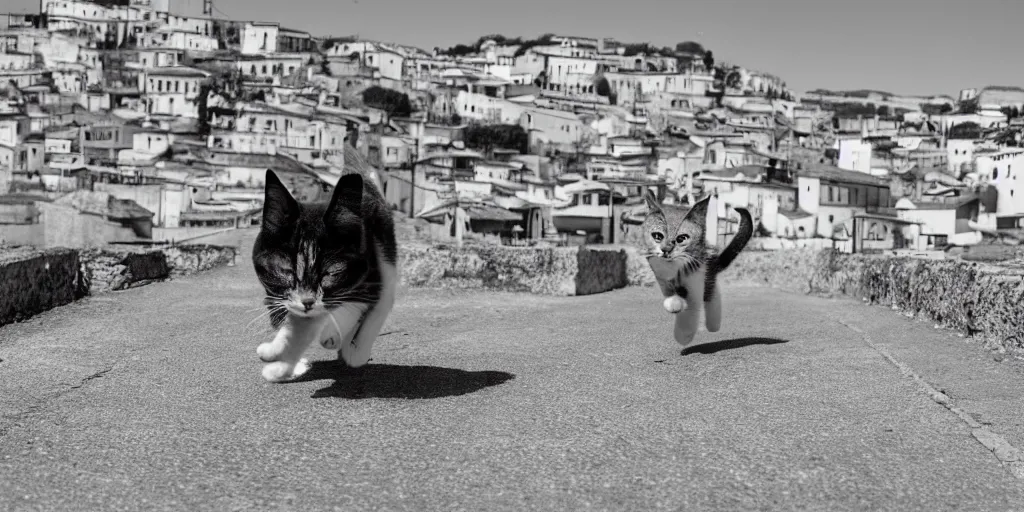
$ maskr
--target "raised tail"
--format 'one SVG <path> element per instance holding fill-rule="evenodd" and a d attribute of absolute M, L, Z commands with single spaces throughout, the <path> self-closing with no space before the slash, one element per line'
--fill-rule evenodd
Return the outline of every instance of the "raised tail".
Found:
<path fill-rule="evenodd" d="M 715 270 L 719 272 L 726 269 L 744 248 L 749 241 L 753 234 L 753 225 L 752 218 L 749 212 L 746 208 L 736 207 L 735 210 L 740 214 L 741 220 L 739 228 L 737 233 L 728 245 L 716 259 Z"/>

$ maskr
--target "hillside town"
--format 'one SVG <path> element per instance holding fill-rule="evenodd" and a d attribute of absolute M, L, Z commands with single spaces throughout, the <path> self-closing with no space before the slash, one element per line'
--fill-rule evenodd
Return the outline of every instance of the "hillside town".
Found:
<path fill-rule="evenodd" d="M 324 200 L 341 175 L 356 171 L 375 178 L 398 217 L 424 237 L 521 245 L 621 244 L 635 236 L 646 189 L 667 204 L 683 208 L 708 195 L 715 196 L 711 231 L 723 242 L 738 228 L 734 206 L 748 206 L 757 223 L 756 245 L 766 248 L 830 245 L 846 252 L 933 251 L 983 244 L 1016 245 L 1024 231 L 1024 180 L 1017 179 L 1024 166 L 1024 88 L 997 86 L 964 89 L 957 98 L 901 96 L 880 91 L 811 91 L 798 97 L 779 76 L 715 59 L 714 50 L 688 40 L 668 48 L 609 39 L 546 34 L 533 39 L 492 35 L 449 48 L 420 49 L 360 37 L 323 37 L 270 22 L 216 18 L 211 0 L 206 0 L 203 16 L 173 15 L 169 0 L 42 0 L 38 14 L 7 14 L 0 40 L 0 241 L 4 245 L 87 247 L 193 239 L 217 231 L 259 225 L 266 171 L 278 173 L 300 201 Z"/>

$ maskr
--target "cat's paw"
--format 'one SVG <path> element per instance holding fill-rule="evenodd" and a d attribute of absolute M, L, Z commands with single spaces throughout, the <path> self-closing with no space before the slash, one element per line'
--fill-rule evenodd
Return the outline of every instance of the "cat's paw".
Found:
<path fill-rule="evenodd" d="M 667 312 L 674 314 L 681 312 L 682 310 L 686 308 L 686 301 L 682 298 L 677 295 L 672 296 L 668 297 L 663 301 L 663 306 Z"/>
<path fill-rule="evenodd" d="M 308 372 L 311 367 L 311 365 L 307 359 L 303 358 L 296 364 L 292 372 L 292 379 L 296 379 L 301 377 Z"/>
<path fill-rule="evenodd" d="M 282 352 L 282 348 L 276 347 L 271 341 L 258 346 L 256 351 L 259 358 L 264 362 L 268 363 L 277 361 L 280 357 Z"/>
<path fill-rule="evenodd" d="M 355 369 L 363 367 L 372 359 L 369 354 L 362 354 L 356 349 L 355 345 L 343 347 L 338 353 L 339 354 L 339 358 L 347 367 Z"/>
<path fill-rule="evenodd" d="M 293 365 L 286 362 L 273 362 L 265 365 L 262 371 L 263 378 L 269 382 L 276 383 L 281 383 L 289 381 L 299 377 L 309 369 L 308 361 L 304 360 L 300 360 L 297 364 Z"/>

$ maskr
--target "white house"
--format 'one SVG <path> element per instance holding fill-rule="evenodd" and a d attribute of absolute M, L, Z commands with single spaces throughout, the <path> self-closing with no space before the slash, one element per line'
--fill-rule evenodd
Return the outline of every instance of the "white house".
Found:
<path fill-rule="evenodd" d="M 279 23 L 269 22 L 249 22 L 244 25 L 242 33 L 241 53 L 244 55 L 253 55 L 273 53 L 277 53 L 277 46 L 279 27 Z"/>
<path fill-rule="evenodd" d="M 970 139 L 948 139 L 946 148 L 947 154 L 947 162 L 948 170 L 955 172 L 961 169 L 963 166 L 968 165 L 973 161 L 974 153 L 974 141 Z"/>
<path fill-rule="evenodd" d="M 841 139 L 837 141 L 839 153 L 838 167 L 842 169 L 856 171 L 871 174 L 872 145 L 866 142 L 860 139 Z"/>
<path fill-rule="evenodd" d="M 995 187 L 997 194 L 996 216 L 1011 216 L 1024 214 L 1024 169 L 1024 149 L 1012 148 L 989 154 L 978 156 L 975 162 L 976 171 L 980 178 Z"/>
<path fill-rule="evenodd" d="M 147 113 L 194 118 L 198 118 L 198 98 L 200 85 L 210 74 L 198 69 L 182 66 L 173 66 L 147 69 L 140 77 L 141 83 L 140 89 L 147 97 Z"/>

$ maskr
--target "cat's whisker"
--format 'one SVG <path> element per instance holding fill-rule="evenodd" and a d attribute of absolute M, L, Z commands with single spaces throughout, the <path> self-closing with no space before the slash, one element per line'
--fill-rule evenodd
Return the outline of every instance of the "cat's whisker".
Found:
<path fill-rule="evenodd" d="M 279 304 L 273 304 L 265 311 L 252 320 L 246 325 L 244 329 L 248 330 L 255 324 L 262 319 L 272 316 L 275 312 L 282 312 L 287 311 L 285 307 Z"/>

